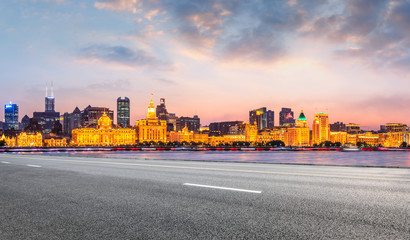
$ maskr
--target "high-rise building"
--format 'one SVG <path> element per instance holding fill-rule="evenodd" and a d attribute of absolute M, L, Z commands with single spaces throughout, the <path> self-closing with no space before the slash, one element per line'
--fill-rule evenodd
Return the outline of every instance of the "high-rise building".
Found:
<path fill-rule="evenodd" d="M 51 133 L 51 132 L 54 127 L 55 121 L 59 121 L 60 119 L 60 114 L 59 112 L 55 112 L 55 100 L 53 90 L 53 86 L 51 89 L 51 93 L 49 96 L 47 89 L 47 85 L 46 87 L 45 108 L 45 112 L 33 112 L 33 117 L 36 118 L 39 123 L 42 127 L 43 133 Z"/>
<path fill-rule="evenodd" d="M 280 126 L 287 124 L 295 124 L 294 113 L 291 109 L 292 108 L 282 108 L 279 114 L 279 122 Z"/>
<path fill-rule="evenodd" d="M 19 130 L 19 123 L 18 119 L 19 109 L 17 104 L 13 104 L 11 101 L 10 104 L 6 104 L 5 107 L 5 119 L 4 126 L 5 124 L 4 130 L 11 130 L 9 129 Z"/>
<path fill-rule="evenodd" d="M 72 130 L 81 127 L 81 112 L 79 108 L 77 106 L 72 113 L 64 113 L 63 118 L 63 133 L 66 135 L 70 135 L 72 134 Z"/>
<path fill-rule="evenodd" d="M 21 128 L 23 131 L 29 126 L 30 122 L 30 118 L 26 115 L 22 118 L 21 123 Z"/>
<path fill-rule="evenodd" d="M 46 85 L 46 89 L 45 106 L 45 112 L 55 112 L 55 100 L 53 90 L 53 85 L 51 85 L 51 93 L 52 94 L 48 95 L 48 90 Z"/>
<path fill-rule="evenodd" d="M 319 144 L 325 141 L 329 141 L 330 139 L 330 130 L 328 114 L 321 112 L 317 114 L 315 114 L 313 123 L 312 128 L 312 144 Z"/>
<path fill-rule="evenodd" d="M 285 141 L 287 146 L 309 146 L 310 136 L 310 131 L 309 129 L 307 120 L 302 110 L 296 122 L 295 126 L 287 128 Z"/>
<path fill-rule="evenodd" d="M 168 121 L 169 116 L 168 112 L 166 108 L 165 102 L 165 98 L 161 98 L 160 100 L 160 104 L 156 106 L 156 115 L 159 120 L 164 120 Z"/>
<path fill-rule="evenodd" d="M 200 124 L 200 118 L 196 115 L 193 116 L 195 117 L 179 117 L 176 122 L 176 131 L 182 131 L 182 129 L 186 126 L 190 132 L 191 131 L 192 131 L 196 133 L 199 132 Z"/>
<path fill-rule="evenodd" d="M 251 125 L 257 125 L 257 129 L 260 130 L 261 130 L 267 127 L 267 112 L 266 107 L 262 107 L 262 108 L 251 110 L 249 113 L 249 121 Z"/>
<path fill-rule="evenodd" d="M 268 110 L 267 113 L 267 128 L 274 128 L 275 124 L 274 126 L 274 111 L 270 110 Z"/>
<path fill-rule="evenodd" d="M 120 96 L 117 100 L 117 125 L 118 125 L 124 128 L 130 126 L 130 102 L 129 98 L 125 97 L 123 100 Z"/>
<path fill-rule="evenodd" d="M 113 122 L 114 116 L 114 112 L 108 108 L 104 107 L 93 107 L 89 105 L 82 111 L 81 112 L 81 118 L 80 123 L 81 127 L 85 127 L 90 125 L 92 124 L 96 125 L 98 124 L 98 120 L 104 115 L 104 112 Z"/>

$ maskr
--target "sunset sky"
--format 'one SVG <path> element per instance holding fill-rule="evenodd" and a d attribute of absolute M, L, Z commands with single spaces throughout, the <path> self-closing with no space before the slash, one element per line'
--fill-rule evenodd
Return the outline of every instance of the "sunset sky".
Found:
<path fill-rule="evenodd" d="M 72 112 L 77 105 L 81 110 L 88 105 L 109 107 L 116 111 L 116 98 L 127 96 L 131 101 L 131 122 L 145 117 L 150 95 L 154 93 L 154 103 L 158 104 L 160 98 L 165 98 L 168 111 L 179 116 L 200 115 L 202 126 L 214 121 L 248 120 L 249 110 L 264 107 L 275 111 L 275 124 L 278 124 L 278 113 L 282 107 L 292 107 L 297 117 L 303 108 L 310 125 L 314 114 L 322 111 L 329 114 L 330 122 L 340 121 L 358 123 L 365 129 L 378 129 L 380 125 L 389 122 L 410 123 L 410 1 L 358 0 L 345 1 L 329 0 L 286 0 L 282 1 L 264 0 L 111 0 L 105 1 L 45 0 L 0 1 L 0 101 L 3 105 L 11 101 L 20 107 L 20 119 L 26 114 L 32 118 L 32 111 L 44 111 L 45 86 L 53 81 L 57 112 Z M 4 118 L 3 106 L 0 118 Z"/>

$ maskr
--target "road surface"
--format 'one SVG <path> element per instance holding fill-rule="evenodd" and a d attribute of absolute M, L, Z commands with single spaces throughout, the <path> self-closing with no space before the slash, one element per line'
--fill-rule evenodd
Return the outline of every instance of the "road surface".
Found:
<path fill-rule="evenodd" d="M 233 239 L 410 239 L 410 169 L 268 164 L 129 159 L 54 156 L 22 154 L 0 154 L 0 239 Z"/>

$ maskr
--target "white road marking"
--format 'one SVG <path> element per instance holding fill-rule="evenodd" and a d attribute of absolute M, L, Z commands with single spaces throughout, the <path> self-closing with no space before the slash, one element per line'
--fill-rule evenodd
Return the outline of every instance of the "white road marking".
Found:
<path fill-rule="evenodd" d="M 42 166 L 38 165 L 27 164 L 26 166 L 39 168 Z"/>
<path fill-rule="evenodd" d="M 185 183 L 182 185 L 188 186 L 192 186 L 208 188 L 219 189 L 223 190 L 238 191 L 242 192 L 257 193 L 262 193 L 262 191 L 251 190 L 241 189 L 233 188 L 223 187 L 207 185 L 194 184 L 190 183 Z"/>
<path fill-rule="evenodd" d="M 8 164 L 10 164 L 10 162 L 5 161 L 1 161 L 1 163 Z"/>

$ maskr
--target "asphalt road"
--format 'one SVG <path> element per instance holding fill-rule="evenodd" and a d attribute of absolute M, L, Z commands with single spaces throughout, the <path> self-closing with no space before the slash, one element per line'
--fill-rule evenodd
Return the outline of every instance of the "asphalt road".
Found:
<path fill-rule="evenodd" d="M 71 157 L 38 155 L 0 154 L 0 239 L 279 239 L 410 239 L 410 169 L 350 167 L 209 162 Z"/>

